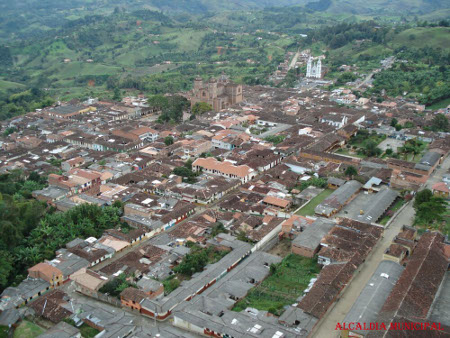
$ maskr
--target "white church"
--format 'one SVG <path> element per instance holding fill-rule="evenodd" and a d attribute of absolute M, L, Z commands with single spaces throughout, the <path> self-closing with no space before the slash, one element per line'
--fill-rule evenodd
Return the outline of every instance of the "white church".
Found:
<path fill-rule="evenodd" d="M 317 63 L 313 63 L 313 58 L 311 57 L 308 59 L 306 76 L 307 78 L 311 78 L 320 79 L 322 76 L 322 67 L 321 58 L 318 59 Z"/>

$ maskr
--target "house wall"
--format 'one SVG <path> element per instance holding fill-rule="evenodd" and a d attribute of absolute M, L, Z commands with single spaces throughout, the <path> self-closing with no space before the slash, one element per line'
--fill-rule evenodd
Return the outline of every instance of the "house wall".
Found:
<path fill-rule="evenodd" d="M 318 252 L 318 248 L 317 248 L 314 250 L 300 246 L 292 245 L 292 253 L 299 255 L 304 257 L 313 258 L 316 253 Z"/>
<path fill-rule="evenodd" d="M 192 332 L 196 333 L 200 335 L 204 335 L 204 329 L 180 318 L 175 315 L 174 318 L 173 325 Z"/>

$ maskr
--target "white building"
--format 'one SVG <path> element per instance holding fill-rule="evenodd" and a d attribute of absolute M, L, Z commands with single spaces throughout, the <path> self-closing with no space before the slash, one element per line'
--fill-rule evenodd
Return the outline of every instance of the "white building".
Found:
<path fill-rule="evenodd" d="M 307 64 L 307 70 L 306 77 L 309 78 L 313 78 L 320 79 L 322 76 L 322 68 L 321 59 L 318 60 L 317 63 L 313 63 L 313 59 L 314 58 L 310 57 Z"/>

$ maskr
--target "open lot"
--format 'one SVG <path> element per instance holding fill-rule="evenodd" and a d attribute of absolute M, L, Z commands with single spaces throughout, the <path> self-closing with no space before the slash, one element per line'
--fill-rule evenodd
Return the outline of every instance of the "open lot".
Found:
<path fill-rule="evenodd" d="M 284 311 L 284 306 L 289 305 L 294 303 L 307 287 L 311 279 L 315 277 L 320 272 L 320 268 L 315 259 L 302 257 L 293 253 L 284 258 L 281 263 L 276 265 L 275 272 L 271 267 L 271 274 L 258 286 L 252 289 L 245 298 L 236 303 L 232 310 L 240 312 L 249 306 L 260 310 L 265 310 L 278 315 Z"/>
<path fill-rule="evenodd" d="M 402 147 L 404 145 L 405 141 L 392 138 L 387 138 L 378 145 L 379 148 L 384 152 L 388 149 L 392 149 L 394 153 L 396 153 L 398 148 Z"/>
<path fill-rule="evenodd" d="M 36 337 L 45 332 L 45 330 L 39 326 L 31 322 L 27 321 L 23 321 L 16 329 L 13 336 L 15 338 L 32 338 Z"/>
<path fill-rule="evenodd" d="M 325 189 L 325 190 L 315 197 L 307 204 L 297 212 L 296 213 L 297 215 L 306 216 L 313 216 L 315 213 L 315 209 L 317 205 L 318 205 L 334 191 L 330 189 Z"/>

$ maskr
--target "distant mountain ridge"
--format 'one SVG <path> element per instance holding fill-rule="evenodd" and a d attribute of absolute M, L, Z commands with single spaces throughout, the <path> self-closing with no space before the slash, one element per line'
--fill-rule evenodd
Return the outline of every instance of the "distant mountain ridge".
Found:
<path fill-rule="evenodd" d="M 444 19 L 449 17 L 450 9 L 450 0 L 306 0 L 167 0 L 72 0 L 68 1 L 54 0 L 22 0 L 18 1 L 0 0 L 0 41 L 33 38 L 42 36 L 47 31 L 57 29 L 70 22 L 92 15 L 106 15 L 116 11 L 124 11 L 130 12 L 144 9 L 163 12 L 167 16 L 185 17 L 185 21 L 191 19 L 195 16 L 201 16 L 212 13 L 235 11 L 240 15 L 251 15 L 250 11 L 258 11 L 274 7 L 288 7 L 303 8 L 310 13 L 319 12 L 334 14 L 349 14 L 371 16 L 387 16 L 398 17 L 430 15 L 427 20 L 437 17 Z M 297 15 L 294 10 L 292 15 Z"/>

